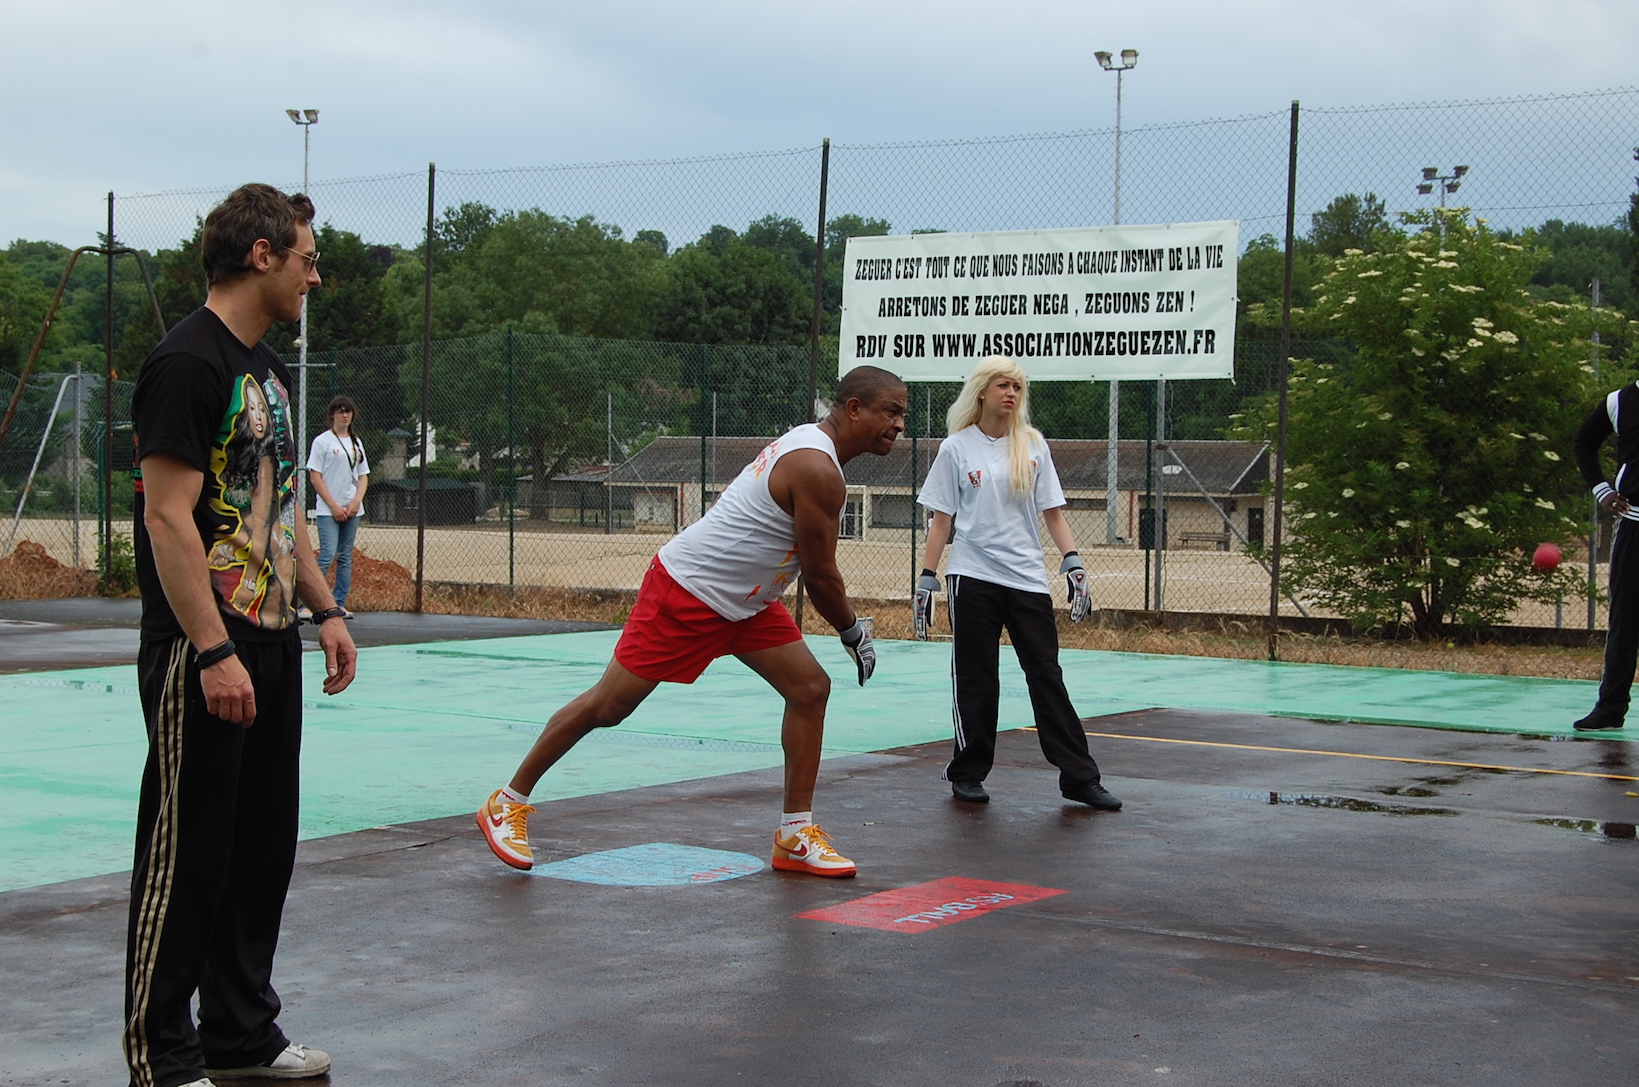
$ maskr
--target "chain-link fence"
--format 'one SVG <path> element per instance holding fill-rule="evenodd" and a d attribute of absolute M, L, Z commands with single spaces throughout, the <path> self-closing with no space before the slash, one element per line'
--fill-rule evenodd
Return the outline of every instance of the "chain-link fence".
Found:
<path fill-rule="evenodd" d="M 809 415 L 810 315 L 823 150 L 811 148 L 764 154 L 515 170 L 430 172 L 313 183 L 328 287 L 313 297 L 299 416 L 310 441 L 332 394 L 357 399 L 372 473 L 361 548 L 412 567 L 421 554 L 429 581 L 630 591 L 663 541 L 696 518 L 765 440 Z M 1236 421 L 1277 389 L 1290 113 L 1284 110 L 1235 119 L 1124 130 L 1118 182 L 1115 131 L 829 148 L 816 394 L 835 386 L 842 241 L 853 234 L 1048 228 L 1112 222 L 1128 223 L 1239 219 L 1241 307 L 1233 381 L 1123 382 L 1113 413 L 1110 383 L 1042 382 L 1031 387 L 1032 416 L 1053 444 L 1072 523 L 1102 607 L 1258 615 L 1268 611 L 1270 577 L 1261 559 L 1276 522 L 1269 492 L 1273 451 L 1263 437 L 1231 437 Z M 1596 232 L 1621 218 L 1633 188 L 1629 150 L 1639 141 L 1639 89 L 1586 94 L 1378 108 L 1302 110 L 1297 156 L 1295 301 L 1301 310 L 1317 298 L 1326 267 L 1398 213 L 1450 201 L 1504 233 L 1568 223 Z M 840 559 L 851 589 L 870 599 L 905 602 L 915 576 L 925 519 L 913 498 L 932 461 L 954 384 L 915 385 L 906 437 L 891 456 L 851 462 Z M 161 301 L 172 321 L 203 296 L 187 251 L 201 218 L 226 188 L 118 198 L 117 241 L 159 255 Z M 1577 237 L 1541 289 L 1571 305 L 1587 295 L 1586 269 L 1604 273 L 1607 306 L 1632 306 L 1632 289 L 1599 240 Z M 28 389 L 30 419 L 7 438 L 0 471 L 13 504 L 61 376 Z M 72 559 L 59 492 L 35 487 L 21 533 Z M 427 255 L 433 259 L 425 492 L 419 453 Z M 1347 355 L 1349 345 L 1300 320 L 1291 355 L 1322 360 Z M 65 440 L 94 461 L 98 450 L 59 435 L 48 439 L 48 478 L 62 478 Z M 1512 621 L 1552 626 L 1556 609 L 1540 603 L 1516 610 Z M 1282 615 L 1327 613 L 1295 590 L 1280 601 Z M 1593 357 L 1618 365 L 1628 343 L 1617 333 Z M 1109 509 L 1108 443 L 1117 443 L 1116 508 Z M 302 359 L 285 331 L 272 340 L 293 364 Z M 1582 626 L 1581 601 L 1572 601 L 1558 621 Z M 1587 493 L 1569 472 L 1563 498 Z"/>

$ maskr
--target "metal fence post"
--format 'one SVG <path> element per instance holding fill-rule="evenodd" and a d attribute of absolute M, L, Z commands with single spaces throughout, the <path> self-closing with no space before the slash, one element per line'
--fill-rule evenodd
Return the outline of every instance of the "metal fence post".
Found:
<path fill-rule="evenodd" d="M 1280 571 L 1283 525 L 1284 472 L 1288 415 L 1288 375 L 1291 346 L 1291 308 L 1293 288 L 1293 254 L 1299 115 L 1299 101 L 1293 100 L 1290 109 L 1289 147 L 1283 284 L 1282 291 L 1282 323 L 1278 364 L 1278 416 L 1275 452 L 1269 616 L 1267 638 L 1267 654 L 1270 661 L 1279 660 L 1278 634 L 1279 624 Z"/>
<path fill-rule="evenodd" d="M 1154 496 L 1154 463 L 1155 401 L 1153 395 L 1147 404 L 1146 455 L 1146 477 L 1145 490 L 1146 504 L 1143 513 L 1147 514 L 1150 526 L 1148 543 L 1145 545 L 1142 518 L 1139 529 L 1140 545 L 1144 553 L 1144 611 L 1151 611 L 1152 569 L 1152 556 L 1158 537 Z"/>
<path fill-rule="evenodd" d="M 417 550 L 415 580 L 415 613 L 424 611 L 425 544 L 426 530 L 426 480 L 428 452 L 428 424 L 431 342 L 435 209 L 435 163 L 429 163 L 427 187 L 427 221 L 425 246 L 424 307 L 420 396 L 418 501 L 417 506 Z"/>
<path fill-rule="evenodd" d="M 515 590 L 516 482 L 515 419 L 515 364 L 514 325 L 508 321 L 506 343 L 507 416 L 508 474 L 508 541 L 509 589 Z"/>
<path fill-rule="evenodd" d="M 107 233 L 105 243 L 107 248 L 105 302 L 105 389 L 102 497 L 102 509 L 100 573 L 105 585 L 112 574 L 111 556 L 113 531 L 112 524 L 112 427 L 114 367 L 114 304 L 113 295 L 115 268 L 115 226 L 114 222 L 115 196 L 111 190 L 107 195 Z"/>
<path fill-rule="evenodd" d="M 914 396 L 907 396 L 906 428 L 911 434 L 911 467 L 909 488 L 911 583 L 913 593 L 919 579 L 921 567 L 917 556 L 918 516 L 916 508 L 918 464 L 918 444 L 913 415 Z"/>
<path fill-rule="evenodd" d="M 1598 574 L 1597 567 L 1600 530 L 1600 509 L 1598 501 L 1593 500 L 1591 527 L 1589 538 L 1587 628 L 1591 633 L 1596 627 L 1596 596 L 1598 585 Z M 1597 316 L 1601 298 L 1601 280 L 1597 276 L 1591 280 L 1591 316 L 1595 326 L 1592 332 L 1591 361 L 1595 382 L 1599 380 L 1600 366 L 1599 351 L 1600 337 L 1597 325 Z"/>
<path fill-rule="evenodd" d="M 699 364 L 698 411 L 697 427 L 700 437 L 700 517 L 704 517 L 707 510 L 707 408 L 706 404 L 708 383 L 708 346 L 702 342 L 699 346 Z"/>

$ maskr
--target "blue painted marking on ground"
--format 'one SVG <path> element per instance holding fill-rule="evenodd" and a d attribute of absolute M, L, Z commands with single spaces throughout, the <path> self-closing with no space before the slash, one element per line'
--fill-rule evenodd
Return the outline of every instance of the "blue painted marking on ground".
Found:
<path fill-rule="evenodd" d="M 759 858 L 746 854 L 668 843 L 651 843 L 589 854 L 536 867 L 529 874 L 584 883 L 617 886 L 682 886 L 715 882 L 756 874 L 766 866 Z"/>

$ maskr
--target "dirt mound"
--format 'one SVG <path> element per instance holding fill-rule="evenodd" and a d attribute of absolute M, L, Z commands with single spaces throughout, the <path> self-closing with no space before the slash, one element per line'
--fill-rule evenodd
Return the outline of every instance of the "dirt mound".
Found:
<path fill-rule="evenodd" d="M 414 578 L 412 573 L 403 566 L 389 560 L 373 559 L 355 547 L 352 585 L 349 593 L 348 604 L 351 610 L 365 612 L 388 611 L 409 611 L 414 609 Z"/>
<path fill-rule="evenodd" d="M 18 542 L 11 554 L 0 560 L 0 599 L 48 599 L 98 595 L 97 573 L 67 566 L 52 558 L 41 544 L 28 540 Z"/>

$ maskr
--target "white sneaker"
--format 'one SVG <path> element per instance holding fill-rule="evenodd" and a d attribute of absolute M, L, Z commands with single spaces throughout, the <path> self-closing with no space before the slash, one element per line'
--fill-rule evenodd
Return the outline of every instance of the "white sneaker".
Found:
<path fill-rule="evenodd" d="M 221 1079 L 250 1078 L 294 1079 L 318 1077 L 330 1071 L 331 1065 L 330 1057 L 324 1052 L 298 1044 L 292 1043 L 270 1061 L 257 1066 L 227 1070 L 207 1069 L 207 1075 Z M 210 1087 L 209 1080 L 201 1081 Z"/>

